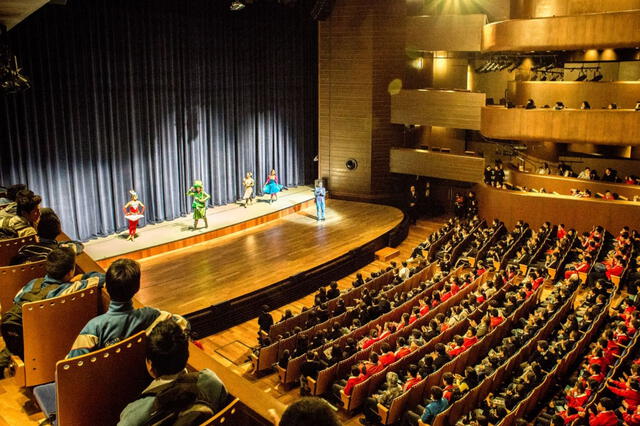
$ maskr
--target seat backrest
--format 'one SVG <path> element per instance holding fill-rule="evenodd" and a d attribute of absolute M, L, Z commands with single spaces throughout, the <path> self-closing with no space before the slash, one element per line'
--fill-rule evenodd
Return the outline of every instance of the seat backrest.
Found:
<path fill-rule="evenodd" d="M 60 361 L 56 365 L 57 418 L 59 426 L 92 424 L 96 426 L 117 424 L 120 414 L 127 404 L 135 400 L 150 382 L 145 363 L 146 344 L 147 338 L 143 331 L 117 344 L 82 356 Z"/>
<path fill-rule="evenodd" d="M 0 240 L 0 266 L 4 266 L 9 265 L 10 261 L 18 252 L 22 246 L 33 243 L 36 239 L 34 235 L 26 237 L 21 237 L 4 240 Z"/>
<path fill-rule="evenodd" d="M 23 317 L 24 358 L 26 378 L 25 386 L 33 386 L 54 381 L 56 362 L 65 358 L 79 333 L 89 320 L 98 315 L 99 309 L 100 289 L 93 287 L 64 296 L 24 304 L 22 307 Z"/>
<path fill-rule="evenodd" d="M 46 260 L 37 262 L 20 265 L 0 267 L 0 312 L 3 313 L 9 310 L 13 305 L 13 299 L 23 286 L 33 279 L 43 277 L 46 275 L 45 268 Z"/>
<path fill-rule="evenodd" d="M 204 423 L 202 423 L 202 426 L 224 425 L 230 425 L 243 424 L 239 421 L 239 418 L 244 417 L 242 410 L 242 405 L 239 399 L 235 398 L 226 406 L 213 417 Z"/>

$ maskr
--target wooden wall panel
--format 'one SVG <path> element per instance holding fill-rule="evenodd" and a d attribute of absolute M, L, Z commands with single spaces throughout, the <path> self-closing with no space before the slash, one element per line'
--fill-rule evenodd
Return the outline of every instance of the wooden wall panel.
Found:
<path fill-rule="evenodd" d="M 395 148 L 391 150 L 391 171 L 395 173 L 413 175 L 417 175 L 464 182 L 471 182 L 473 183 L 482 182 L 485 163 L 485 158 L 469 156 L 439 153 L 417 149 Z"/>
<path fill-rule="evenodd" d="M 616 0 L 612 1 L 592 0 L 511 0 L 511 19 L 524 19 L 546 17 L 575 15 L 593 13 L 599 13 L 619 11 L 624 11 L 640 9 L 640 0 Z"/>
<path fill-rule="evenodd" d="M 567 50 L 634 47 L 640 46 L 640 12 L 615 12 L 610 13 L 572 16 L 503 21 L 485 25 L 483 29 L 482 48 L 483 52 L 496 51 L 520 51 Z"/>
<path fill-rule="evenodd" d="M 560 111 L 549 109 L 533 109 L 494 107 L 489 106 L 481 108 L 481 133 L 487 137 L 501 139 L 531 141 L 544 141 L 570 143 L 591 143 L 605 145 L 640 145 L 640 113 L 632 110 L 583 110 L 567 109 Z"/>
<path fill-rule="evenodd" d="M 552 106 L 558 101 L 562 101 L 569 108 L 579 108 L 583 100 L 587 100 L 594 109 L 605 107 L 611 103 L 616 103 L 620 109 L 633 109 L 640 98 L 640 81 L 589 82 L 565 81 L 514 81 L 509 83 L 509 100 L 518 105 L 524 105 L 530 97 L 540 107 L 546 104 Z"/>
<path fill-rule="evenodd" d="M 604 201 L 592 199 L 580 199 L 569 197 L 511 191 L 495 189 L 483 184 L 477 184 L 475 190 L 479 203 L 480 216 L 488 219 L 499 218 L 504 221 L 507 227 L 511 228 L 517 220 L 523 219 L 532 226 L 537 227 L 547 220 L 555 224 L 562 223 L 579 231 L 589 230 L 593 225 L 601 225 L 612 232 L 617 233 L 625 224 L 633 229 L 640 229 L 640 203 L 614 201 Z"/>
<path fill-rule="evenodd" d="M 480 115 L 481 107 L 485 105 L 485 94 L 481 93 L 461 91 L 420 89 L 416 90 L 402 90 L 399 94 L 391 96 L 391 123 L 414 124 L 476 130 L 480 130 Z"/>
<path fill-rule="evenodd" d="M 333 195 L 344 196 L 358 195 L 364 198 L 377 198 L 389 190 L 389 148 L 402 142 L 402 127 L 390 124 L 390 101 L 387 86 L 392 79 L 402 77 L 406 56 L 404 47 L 406 10 L 405 2 L 391 2 L 384 0 L 338 0 L 330 19 L 319 23 L 319 174 L 328 180 L 329 188 Z M 350 157 L 358 161 L 358 169 L 353 171 L 347 170 L 345 163 Z"/>
<path fill-rule="evenodd" d="M 488 22 L 485 14 L 472 14 L 470 15 L 453 15 L 419 16 L 408 17 L 406 29 L 406 47 L 411 50 L 426 51 L 481 51 L 482 32 L 483 26 Z"/>

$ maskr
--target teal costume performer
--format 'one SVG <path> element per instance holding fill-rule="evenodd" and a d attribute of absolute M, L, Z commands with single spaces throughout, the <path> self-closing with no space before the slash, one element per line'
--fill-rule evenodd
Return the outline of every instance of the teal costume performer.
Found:
<path fill-rule="evenodd" d="M 314 190 L 314 194 L 316 206 L 317 214 L 317 221 L 325 221 L 325 204 L 326 190 L 323 186 L 322 180 L 319 180 L 317 185 Z"/>
<path fill-rule="evenodd" d="M 277 193 L 281 191 L 285 187 L 279 184 L 277 176 L 275 169 L 272 169 L 263 188 L 263 192 L 270 195 L 270 203 L 274 201 L 274 197 L 277 202 Z"/>
<path fill-rule="evenodd" d="M 206 215 L 206 209 L 208 200 L 212 197 L 204 191 L 202 181 L 196 180 L 193 185 L 188 191 L 187 196 L 194 196 L 192 205 L 193 211 L 194 225 L 193 227 L 194 231 L 197 227 L 199 219 L 203 219 L 205 224 L 205 228 L 208 227 L 208 223 Z"/>

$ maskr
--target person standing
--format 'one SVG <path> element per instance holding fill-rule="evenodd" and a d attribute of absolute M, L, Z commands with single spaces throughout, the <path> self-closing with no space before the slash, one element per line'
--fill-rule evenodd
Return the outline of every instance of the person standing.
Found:
<path fill-rule="evenodd" d="M 133 190 L 129 191 L 130 196 L 130 200 L 123 206 L 123 210 L 125 217 L 129 223 L 129 235 L 126 240 L 134 241 L 136 235 L 136 231 L 139 220 L 143 217 L 145 207 L 143 203 L 138 200 L 138 194 Z"/>
<path fill-rule="evenodd" d="M 283 185 L 279 185 L 277 175 L 275 169 L 272 169 L 270 173 L 267 178 L 266 182 L 263 188 L 263 192 L 270 195 L 270 202 L 271 204 L 274 200 L 277 201 L 277 193 L 283 189 Z"/>
<path fill-rule="evenodd" d="M 415 185 L 411 185 L 410 190 L 408 195 L 407 206 L 408 214 L 411 224 L 415 225 L 417 223 L 418 213 L 418 196 Z"/>
<path fill-rule="evenodd" d="M 314 192 L 317 214 L 317 221 L 325 221 L 325 204 L 326 190 L 323 186 L 323 181 L 320 179 L 318 179 Z"/>
<path fill-rule="evenodd" d="M 253 198 L 253 194 L 255 183 L 251 172 L 247 172 L 245 178 L 242 183 L 245 189 L 243 197 L 244 203 L 244 207 L 247 208 L 247 205 L 251 203 Z"/>
<path fill-rule="evenodd" d="M 200 219 L 204 219 L 205 228 L 208 227 L 208 223 L 206 215 L 206 209 L 208 201 L 211 197 L 204 190 L 202 181 L 196 180 L 192 186 L 187 193 L 187 196 L 193 197 L 192 207 L 193 209 L 193 215 L 194 221 L 193 230 L 197 229 L 197 226 Z"/>

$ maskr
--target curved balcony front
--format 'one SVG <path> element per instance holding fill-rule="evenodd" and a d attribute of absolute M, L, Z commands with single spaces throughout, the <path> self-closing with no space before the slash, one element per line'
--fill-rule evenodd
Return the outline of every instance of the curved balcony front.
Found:
<path fill-rule="evenodd" d="M 484 26 L 482 37 L 482 52 L 517 51 L 546 51 L 635 47 L 640 46 L 640 12 L 636 11 L 618 12 L 530 19 L 518 19 L 492 23 Z"/>
<path fill-rule="evenodd" d="M 482 107 L 481 114 L 481 133 L 486 137 L 498 139 L 530 141 L 544 141 L 566 143 L 582 143 L 587 144 L 640 146 L 640 112 L 632 110 L 619 110 L 593 109 L 589 110 L 567 109 L 558 111 L 551 109 L 540 109 L 508 108 L 496 106 Z"/>

